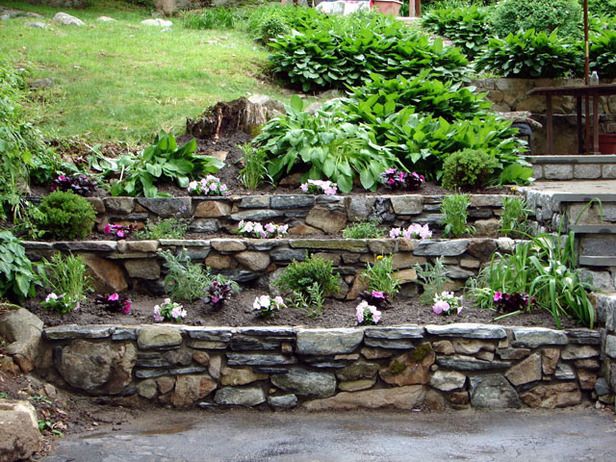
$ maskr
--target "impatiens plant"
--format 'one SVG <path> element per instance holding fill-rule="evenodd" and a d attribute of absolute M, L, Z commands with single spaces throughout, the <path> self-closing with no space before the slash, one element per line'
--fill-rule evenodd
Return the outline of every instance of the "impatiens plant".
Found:
<path fill-rule="evenodd" d="M 279 225 L 272 223 L 267 223 L 266 225 L 256 222 L 241 220 L 238 226 L 238 233 L 245 236 L 250 236 L 263 239 L 268 238 L 281 237 L 287 234 L 288 230 L 288 225 Z"/>
<path fill-rule="evenodd" d="M 387 309 L 391 308 L 391 303 L 388 296 L 385 292 L 376 290 L 372 290 L 370 291 L 366 291 L 360 294 L 360 298 L 365 301 L 370 305 L 376 306 L 379 310 Z"/>
<path fill-rule="evenodd" d="M 445 316 L 454 314 L 459 315 L 463 309 L 462 304 L 462 297 L 455 296 L 453 292 L 444 291 L 434 296 L 432 308 L 433 313 L 437 315 L 441 315 Z"/>
<path fill-rule="evenodd" d="M 189 194 L 199 196 L 222 196 L 228 192 L 227 186 L 219 178 L 212 175 L 207 175 L 206 177 L 198 181 L 192 181 L 188 184 L 187 191 Z"/>
<path fill-rule="evenodd" d="M 394 239 L 398 238 L 413 239 L 427 239 L 432 237 L 432 231 L 430 231 L 428 224 L 422 225 L 416 224 L 412 224 L 406 228 L 392 228 L 389 234 L 390 238 Z"/>
<path fill-rule="evenodd" d="M 507 313 L 516 313 L 525 311 L 532 305 L 533 299 L 528 294 L 519 292 L 511 293 L 504 293 L 499 291 L 495 291 L 493 297 L 494 306 L 498 312 Z"/>
<path fill-rule="evenodd" d="M 64 294 L 58 295 L 52 292 L 46 296 L 45 300 L 41 302 L 41 307 L 50 311 L 54 311 L 62 315 L 66 314 L 72 311 L 79 309 L 80 303 L 72 300 Z"/>
<path fill-rule="evenodd" d="M 356 307 L 356 321 L 358 325 L 374 325 L 378 324 L 381 320 L 381 313 L 375 306 L 367 304 L 369 303 L 364 300 Z"/>
<path fill-rule="evenodd" d="M 314 180 L 307 180 L 307 182 L 301 185 L 300 188 L 304 193 L 314 194 L 337 195 L 337 184 L 330 181 Z"/>
<path fill-rule="evenodd" d="M 233 294 L 238 292 L 239 288 L 235 282 L 228 280 L 222 276 L 217 276 L 209 284 L 207 288 L 207 294 L 204 299 L 205 303 L 211 305 L 214 310 L 218 310 L 221 309 L 225 302 L 229 300 Z"/>
<path fill-rule="evenodd" d="M 125 239 L 135 231 L 135 226 L 131 225 L 110 224 L 106 224 L 104 228 L 104 234 L 113 236 L 117 239 Z"/>
<path fill-rule="evenodd" d="M 394 168 L 390 168 L 381 174 L 381 180 L 386 187 L 393 190 L 412 191 L 419 190 L 425 182 L 425 177 L 422 175 L 415 172 L 408 173 L 404 171 Z"/>
<path fill-rule="evenodd" d="M 119 313 L 126 315 L 130 314 L 132 309 L 132 302 L 130 298 L 124 295 L 121 295 L 117 293 L 113 293 L 108 295 L 97 295 L 95 300 L 97 304 L 101 305 L 105 309 L 110 312 Z"/>
<path fill-rule="evenodd" d="M 97 184 L 87 175 L 82 173 L 78 174 L 67 175 L 61 172 L 52 182 L 50 187 L 51 191 L 70 191 L 81 196 L 88 196 L 93 194 Z"/>
<path fill-rule="evenodd" d="M 253 303 L 253 310 L 257 317 L 264 318 L 270 317 L 274 314 L 282 309 L 286 308 L 283 298 L 279 296 L 273 298 L 268 295 L 263 295 L 255 298 L 255 300 Z"/>
<path fill-rule="evenodd" d="M 166 298 L 160 305 L 155 305 L 153 309 L 153 320 L 156 322 L 161 322 L 165 321 L 178 322 L 182 321 L 187 316 L 187 312 L 180 303 L 172 302 L 170 298 Z"/>

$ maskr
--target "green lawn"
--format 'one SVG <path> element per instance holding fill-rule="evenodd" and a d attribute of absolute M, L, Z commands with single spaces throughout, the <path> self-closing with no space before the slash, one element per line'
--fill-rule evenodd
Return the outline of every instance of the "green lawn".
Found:
<path fill-rule="evenodd" d="M 181 131 L 187 117 L 193 117 L 215 102 L 255 93 L 264 93 L 286 101 L 290 95 L 273 84 L 262 80 L 262 68 L 268 59 L 265 50 L 255 44 L 247 34 L 231 31 L 199 31 L 184 29 L 179 18 L 174 18 L 172 32 L 161 32 L 160 28 L 143 26 L 138 23 L 149 16 L 148 11 L 112 2 L 83 10 L 61 10 L 85 20 L 87 27 L 53 25 L 48 30 L 26 27 L 25 23 L 35 20 L 31 18 L 0 21 L 0 55 L 31 70 L 33 78 L 52 77 L 55 83 L 52 88 L 37 91 L 28 110 L 33 121 L 49 134 L 61 138 L 77 136 L 89 141 L 119 141 L 136 142 L 149 139 L 153 133 L 162 128 Z M 2 5 L 44 14 L 49 21 L 57 9 L 9 1 Z M 116 18 L 117 23 L 100 23 L 94 20 L 102 14 Z"/>

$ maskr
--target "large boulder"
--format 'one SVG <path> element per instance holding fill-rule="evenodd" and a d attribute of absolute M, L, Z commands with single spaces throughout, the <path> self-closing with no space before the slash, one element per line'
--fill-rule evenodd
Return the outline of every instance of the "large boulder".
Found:
<path fill-rule="evenodd" d="M 110 343 L 100 343 L 93 341 L 79 339 L 63 347 L 57 347 L 54 351 L 54 363 L 61 376 L 68 384 L 77 389 L 93 394 L 120 394 L 132 380 L 132 371 L 136 363 L 137 351 L 133 344 L 124 342 Z"/>
<path fill-rule="evenodd" d="M 25 374 L 33 370 L 35 365 L 41 340 L 43 322 L 36 316 L 27 310 L 22 308 L 14 310 L 10 310 L 0 315 L 0 338 L 2 338 L 8 343 L 3 350 L 14 359 L 13 360 Z"/>
<path fill-rule="evenodd" d="M 0 462 L 11 462 L 21 460 L 29 460 L 32 455 L 40 449 L 41 441 L 41 435 L 38 428 L 36 411 L 32 405 L 25 401 L 0 400 Z"/>
<path fill-rule="evenodd" d="M 229 102 L 220 102 L 206 110 L 198 119 L 187 119 L 187 133 L 199 139 L 217 139 L 221 136 L 238 132 L 253 134 L 257 128 L 273 118 L 285 113 L 283 104 L 265 95 L 253 95 L 247 98 L 243 97 Z"/>
<path fill-rule="evenodd" d="M 64 25 L 81 26 L 79 27 L 86 25 L 83 21 L 76 17 L 63 12 L 59 12 L 54 15 L 53 20 L 54 21 L 60 24 Z"/>

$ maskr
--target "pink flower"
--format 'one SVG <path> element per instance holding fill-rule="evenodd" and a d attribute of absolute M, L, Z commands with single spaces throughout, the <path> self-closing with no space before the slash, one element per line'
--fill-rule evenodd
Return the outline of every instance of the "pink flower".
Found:
<path fill-rule="evenodd" d="M 116 236 L 120 238 L 124 238 L 125 236 L 125 232 L 121 229 L 117 231 Z"/>
<path fill-rule="evenodd" d="M 503 293 L 499 291 L 497 291 L 494 293 L 493 300 L 494 302 L 498 302 L 502 300 L 503 298 Z"/>
<path fill-rule="evenodd" d="M 401 229 L 399 228 L 393 228 L 390 230 L 389 237 L 393 239 L 398 238 L 401 236 Z"/>
<path fill-rule="evenodd" d="M 378 324 L 380 322 L 382 315 L 381 311 L 377 310 L 375 307 L 370 307 L 375 309 L 370 310 L 372 311 L 372 317 L 374 324 Z"/>
<path fill-rule="evenodd" d="M 308 185 L 309 184 L 305 183 L 300 186 L 301 191 L 306 192 L 308 192 Z"/>
<path fill-rule="evenodd" d="M 126 315 L 130 314 L 131 312 L 132 307 L 132 303 L 130 299 L 127 299 L 123 304 L 122 309 L 122 313 Z"/>
<path fill-rule="evenodd" d="M 114 293 L 108 296 L 108 301 L 114 302 L 119 300 L 120 297 L 118 293 Z"/>
<path fill-rule="evenodd" d="M 445 301 L 438 301 L 433 304 L 432 310 L 436 315 L 440 315 L 449 311 L 450 307 L 449 303 Z"/>
<path fill-rule="evenodd" d="M 164 319 L 162 315 L 161 314 L 161 309 L 159 305 L 155 305 L 153 309 L 153 320 L 156 322 L 162 322 Z"/>
<path fill-rule="evenodd" d="M 384 292 L 382 291 L 378 291 L 374 290 L 371 292 L 371 296 L 378 299 L 379 298 L 381 299 L 385 297 Z"/>
<path fill-rule="evenodd" d="M 106 234 L 110 234 L 112 230 L 111 226 L 110 224 L 106 224 L 104 228 L 104 233 Z"/>

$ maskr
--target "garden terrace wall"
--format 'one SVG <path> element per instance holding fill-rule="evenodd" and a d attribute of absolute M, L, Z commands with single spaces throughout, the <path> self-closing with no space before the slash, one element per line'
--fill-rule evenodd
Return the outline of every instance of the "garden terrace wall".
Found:
<path fill-rule="evenodd" d="M 583 79 L 533 79 L 497 78 L 495 79 L 480 79 L 472 82 L 480 91 L 487 92 L 488 98 L 493 104 L 495 110 L 501 112 L 508 112 L 527 111 L 532 113 L 533 118 L 542 124 L 544 128 L 534 130 L 532 140 L 534 154 L 546 153 L 546 143 L 545 120 L 546 108 L 544 96 L 529 96 L 528 92 L 534 88 L 541 87 L 575 86 L 584 84 Z M 553 101 L 554 119 L 554 131 L 559 134 L 555 139 L 555 153 L 560 155 L 573 154 L 577 148 L 576 111 L 576 102 L 574 97 L 555 97 Z M 605 133 L 616 133 L 616 96 L 601 99 L 601 112 L 602 116 L 601 131 Z M 602 79 L 601 83 L 616 83 L 616 79 Z"/>
<path fill-rule="evenodd" d="M 534 156 L 529 159 L 533 166 L 533 177 L 538 180 L 575 180 L 616 179 L 616 155 L 585 155 L 583 156 Z"/>
<path fill-rule="evenodd" d="M 170 217 L 183 218 L 189 221 L 189 232 L 204 234 L 235 231 L 240 220 L 266 222 L 270 221 L 289 224 L 291 234 L 301 235 L 318 234 L 338 234 L 349 222 L 364 221 L 377 218 L 382 222 L 394 226 L 408 225 L 412 222 L 439 226 L 442 221 L 440 206 L 443 196 L 414 194 L 388 195 L 318 196 L 302 194 L 267 194 L 244 196 L 209 197 L 143 198 L 121 197 L 89 198 L 96 211 L 99 231 L 108 223 L 143 224 L 147 221 Z M 499 216 L 504 195 L 496 194 L 472 195 L 472 203 L 469 209 L 469 221 L 481 229 L 494 229 L 496 220 Z"/>
<path fill-rule="evenodd" d="M 602 371 L 596 385 L 596 391 L 600 401 L 612 405 L 616 404 L 615 400 L 616 390 L 616 294 L 598 295 L 597 300 L 598 317 L 605 327 L 602 331 Z"/>
<path fill-rule="evenodd" d="M 271 276 L 294 260 L 303 260 L 307 254 L 315 254 L 332 261 L 336 269 L 343 277 L 343 286 L 339 296 L 354 300 L 365 287 L 356 275 L 366 268 L 366 262 L 372 262 L 380 255 L 393 254 L 394 273 L 405 286 L 403 290 L 410 294 L 416 293 L 416 273 L 413 267 L 443 256 L 449 277 L 461 287 L 465 280 L 476 273 L 483 263 L 488 262 L 495 251 L 505 252 L 513 250 L 516 241 L 508 238 L 479 238 L 440 240 L 372 239 L 272 239 L 219 238 L 207 240 L 94 241 L 46 242 L 27 241 L 23 243 L 30 258 L 34 260 L 50 256 L 54 251 L 71 252 L 82 256 L 99 283 L 111 290 L 123 290 L 127 288 L 158 294 L 162 293 L 162 279 L 164 275 L 161 258 L 156 253 L 161 250 L 179 251 L 185 248 L 192 261 L 201 261 L 216 272 L 230 276 L 239 282 L 259 282 L 267 285 Z"/>
<path fill-rule="evenodd" d="M 78 392 L 96 395 L 136 395 L 152 402 L 179 407 L 198 405 L 203 407 L 236 405 L 280 409 L 302 407 L 311 410 L 390 407 L 402 409 L 425 408 L 439 410 L 450 408 L 550 408 L 574 406 L 594 399 L 597 392 L 605 392 L 600 381 L 600 332 L 586 329 L 559 331 L 543 328 L 501 327 L 496 325 L 452 324 L 443 325 L 325 329 L 309 329 L 286 327 L 209 328 L 169 325 L 127 326 L 83 326 L 69 325 L 45 329 L 43 354 L 37 371 L 47 379 Z"/>

